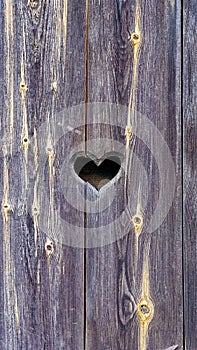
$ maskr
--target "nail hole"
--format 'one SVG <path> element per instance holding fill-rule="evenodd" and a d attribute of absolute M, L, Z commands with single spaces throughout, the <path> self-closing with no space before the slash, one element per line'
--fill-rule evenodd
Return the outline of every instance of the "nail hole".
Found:
<path fill-rule="evenodd" d="M 8 214 L 10 212 L 11 208 L 9 204 L 4 204 L 2 205 L 4 212 Z"/>
<path fill-rule="evenodd" d="M 26 148 L 27 148 L 29 143 L 29 139 L 26 137 L 24 137 L 23 140 L 23 147 Z"/>
<path fill-rule="evenodd" d="M 8 204 L 3 204 L 3 208 L 6 210 L 10 209 L 10 205 Z"/>
<path fill-rule="evenodd" d="M 53 242 L 47 239 L 47 241 L 45 245 L 46 256 L 49 258 L 53 253 L 54 249 Z"/>
<path fill-rule="evenodd" d="M 27 87 L 25 83 L 21 83 L 20 86 L 20 91 L 23 95 L 27 90 Z"/>
<path fill-rule="evenodd" d="M 105 159 L 100 163 L 98 160 L 98 166 L 91 158 L 85 157 L 78 157 L 75 162 L 74 167 L 74 169 L 77 174 L 82 180 L 91 184 L 98 191 L 105 185 L 111 181 L 117 174 L 119 171 L 121 166 L 121 162 L 119 158 L 115 156 L 111 156 L 111 157 Z"/>

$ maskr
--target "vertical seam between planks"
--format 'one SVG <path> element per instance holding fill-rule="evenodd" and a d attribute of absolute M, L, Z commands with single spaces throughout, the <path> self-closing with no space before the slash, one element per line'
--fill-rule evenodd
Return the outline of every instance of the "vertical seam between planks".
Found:
<path fill-rule="evenodd" d="M 85 119 L 84 117 L 85 128 L 84 133 L 85 131 L 85 154 L 87 154 L 87 146 L 88 128 L 87 124 L 88 114 L 88 83 L 89 55 L 89 27 L 88 29 L 89 23 L 89 0 L 86 0 L 86 14 L 85 35 L 85 89 L 84 93 L 85 107 Z M 87 217 L 86 213 L 87 207 L 86 199 L 85 198 L 84 207 L 84 350 L 86 349 L 86 324 L 87 320 L 86 313 L 86 240 L 87 228 L 86 230 L 87 224 Z M 85 192 L 86 190 L 86 185 L 85 187 Z"/>
<path fill-rule="evenodd" d="M 185 336 L 185 275 L 184 270 L 185 266 L 184 251 L 184 198 L 184 175 L 183 177 L 184 171 L 184 129 L 183 120 L 184 110 L 183 91 L 184 87 L 183 78 L 184 68 L 183 70 L 184 65 L 183 61 L 184 49 L 183 44 L 184 46 L 184 0 L 181 0 L 181 53 L 181 102 L 181 154 L 181 184 L 182 189 L 181 193 L 182 209 L 182 282 L 183 286 L 182 288 L 183 294 L 182 298 L 183 302 L 183 349 L 185 350 L 186 349 Z"/>
<path fill-rule="evenodd" d="M 88 79 L 89 61 L 89 27 L 88 29 L 89 23 L 89 5 L 88 1 L 90 0 L 86 0 L 86 15 L 85 40 L 85 89 L 84 93 L 85 109 L 85 149 L 85 155 L 87 152 L 87 145 L 88 129 L 87 125 L 88 111 Z"/>

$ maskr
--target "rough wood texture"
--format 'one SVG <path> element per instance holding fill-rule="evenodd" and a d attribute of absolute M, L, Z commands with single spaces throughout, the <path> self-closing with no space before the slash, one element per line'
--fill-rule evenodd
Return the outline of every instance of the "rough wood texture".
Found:
<path fill-rule="evenodd" d="M 196 93 L 195 64 L 195 0 L 185 2 L 182 14 L 180 1 L 106 0 L 58 0 L 43 1 L 21 0 L 3 0 L 0 5 L 1 33 L 0 46 L 0 193 L 2 204 L 0 223 L 2 237 L 0 249 L 0 350 L 48 349 L 77 350 L 196 350 L 196 256 L 195 215 L 196 143 L 195 103 Z M 97 190 L 92 186 L 95 180 L 82 173 L 85 182 L 77 176 L 88 159 L 92 159 L 101 171 L 106 170 L 105 178 L 96 179 Z M 122 167 L 116 176 L 102 165 L 105 159 L 115 159 Z M 183 52 L 183 119 L 184 150 L 181 143 L 181 56 Z M 182 150 L 184 154 L 184 208 L 182 204 Z M 182 234 L 182 210 L 183 209 L 185 234 Z M 184 23 L 183 39 L 181 35 L 181 15 Z M 185 43 L 182 51 L 182 38 Z"/>
<path fill-rule="evenodd" d="M 197 111 L 196 105 L 197 101 L 197 79 L 196 75 L 197 67 L 197 59 L 196 55 L 197 49 L 197 44 L 195 39 L 197 34 L 196 30 L 197 24 L 197 5 L 195 1 L 184 1 L 183 14 L 183 101 L 183 161 L 183 172 L 184 176 L 183 183 L 184 189 L 183 196 L 184 228 L 184 301 L 185 339 L 185 349 L 197 349 L 197 304 L 196 300 L 197 288 L 197 240 L 196 236 L 197 220 L 196 218 L 197 208 L 196 200 L 197 196 L 197 189 L 196 185 L 197 177 L 197 118 L 196 119 Z"/>
<path fill-rule="evenodd" d="M 182 283 L 181 188 L 181 138 L 180 89 L 181 48 L 180 7 L 179 2 L 155 1 L 147 2 L 139 1 L 112 2 L 101 2 L 89 1 L 88 14 L 89 29 L 88 76 L 88 102 L 101 101 L 130 106 L 131 110 L 130 121 L 126 114 L 122 131 L 113 126 L 120 124 L 121 114 L 111 112 L 110 107 L 95 107 L 96 111 L 87 115 L 87 122 L 98 122 L 100 113 L 100 121 L 105 120 L 110 127 L 88 127 L 87 140 L 100 136 L 112 139 L 113 150 L 117 149 L 115 143 L 121 136 L 124 140 L 124 131 L 130 128 L 145 127 L 134 114 L 135 109 L 150 119 L 161 132 L 169 147 L 174 160 L 176 175 L 176 189 L 173 204 L 163 224 L 155 232 L 149 233 L 145 230 L 158 198 L 159 181 L 155 154 L 151 155 L 150 150 L 135 135 L 131 138 L 130 149 L 127 153 L 127 139 L 124 143 L 123 164 L 128 174 L 128 182 L 125 187 L 124 174 L 122 174 L 119 182 L 111 185 L 111 191 L 115 191 L 119 186 L 119 195 L 126 206 L 128 201 L 127 215 L 130 216 L 131 227 L 115 225 L 108 235 L 119 235 L 119 230 L 129 231 L 122 240 L 100 248 L 87 250 L 86 259 L 86 315 L 87 319 L 86 340 L 87 349 L 165 349 L 176 344 L 181 348 L 183 344 Z M 114 210 L 103 212 L 94 217 L 87 216 L 87 225 L 96 227 L 103 226 L 103 232 L 107 231 L 106 220 L 116 212 L 121 212 L 121 206 L 117 202 Z M 101 142 L 100 147 L 96 142 L 87 147 L 89 153 L 100 159 L 110 150 L 106 142 Z M 139 177 L 135 176 L 137 162 L 135 157 L 139 158 L 148 176 L 148 188 L 143 186 L 143 169 L 139 167 Z M 131 225 L 133 215 L 143 216 L 143 223 L 141 233 Z M 137 203 L 132 199 L 138 194 Z M 137 38 L 132 37 L 133 33 L 139 34 Z M 165 157 L 161 150 L 160 158 Z M 103 245 L 107 242 L 104 237 Z M 145 198 L 148 198 L 147 206 Z"/>
<path fill-rule="evenodd" d="M 1 100 L 1 172 L 1 196 L 3 208 L 1 219 L 1 238 L 0 259 L 1 263 L 0 274 L 1 283 L 0 318 L 0 349 L 8 350 L 37 349 L 83 349 L 84 337 L 84 256 L 83 250 L 62 245 L 54 239 L 56 232 L 43 231 L 38 225 L 41 214 L 47 219 L 53 230 L 52 206 L 43 200 L 45 191 L 39 190 L 42 169 L 46 168 L 46 184 L 45 189 L 51 197 L 53 193 L 53 149 L 49 149 L 53 144 L 53 136 L 56 120 L 55 111 L 66 106 L 72 106 L 84 101 L 85 81 L 85 1 L 38 1 L 1 1 L 0 9 L 1 27 L 1 62 L 0 66 Z M 59 160 L 72 146 L 73 138 L 61 140 L 61 148 L 57 155 Z M 42 124 L 48 132 L 46 136 L 38 137 Z M 40 164 L 41 154 L 45 154 L 44 163 Z M 66 121 L 69 127 L 69 117 Z M 79 24 L 75 26 L 79 18 Z"/>

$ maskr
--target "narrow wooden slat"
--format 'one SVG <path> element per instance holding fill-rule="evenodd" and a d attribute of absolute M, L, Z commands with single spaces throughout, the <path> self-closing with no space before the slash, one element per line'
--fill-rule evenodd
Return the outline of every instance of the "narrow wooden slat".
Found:
<path fill-rule="evenodd" d="M 118 203 L 111 209 L 111 193 L 103 191 L 104 207 L 109 207 L 109 210 L 102 210 L 102 202 L 98 199 L 88 184 L 90 194 L 89 201 L 87 202 L 86 231 L 87 244 L 92 249 L 87 249 L 86 258 L 86 349 L 118 349 L 124 348 L 119 335 L 118 296 L 119 292 L 118 288 L 119 280 L 119 266 L 118 251 L 116 243 L 111 243 L 113 240 L 113 234 L 118 228 L 113 223 L 113 217 L 116 212 L 119 213 Z M 119 97 L 119 87 L 116 80 L 116 71 L 119 62 L 118 51 L 118 38 L 119 26 L 118 16 L 120 16 L 117 3 L 114 0 L 113 4 L 101 2 L 89 1 L 89 8 L 88 19 L 89 23 L 88 40 L 88 97 L 89 107 L 87 115 L 87 153 L 90 155 L 100 159 L 111 151 L 117 151 L 115 145 L 115 140 L 120 138 L 118 132 L 116 125 L 118 125 L 118 117 L 116 109 L 113 114 L 113 108 L 106 103 L 114 103 L 118 102 Z M 115 192 L 115 198 L 117 182 L 108 189 Z M 122 176 L 118 188 L 121 190 L 124 181 Z M 100 123 L 104 122 L 104 125 L 91 125 L 91 123 Z M 127 53 L 131 60 L 132 65 L 132 53 Z M 93 207 L 96 213 L 89 214 Z M 128 41 L 128 33 L 126 33 L 126 39 L 124 43 Z M 102 247 L 106 242 L 107 239 L 109 245 Z M 108 229 L 110 221 L 113 228 Z M 120 205 L 124 198 L 121 193 L 121 198 Z M 129 67 L 127 74 L 130 81 Z M 105 233 L 105 237 L 98 237 Z M 125 147 L 123 142 L 123 153 Z M 124 138 L 124 128 L 122 137 Z M 119 260 L 122 261 L 121 255 Z M 129 92 L 124 92 L 128 95 Z"/>
<path fill-rule="evenodd" d="M 76 134 L 73 130 L 73 122 L 77 117 L 80 125 L 84 123 L 84 112 L 83 108 L 65 110 L 84 102 L 85 80 L 85 2 L 64 0 L 58 1 L 9 1 L 2 1 L 0 7 L 1 29 L 1 75 L 0 79 L 1 87 L 0 120 L 1 140 L 1 167 L 0 171 L 1 183 L 0 191 L 2 206 L 2 214 L 0 220 L 2 239 L 0 254 L 1 265 L 0 272 L 1 287 L 0 312 L 0 349 L 82 349 L 84 341 L 84 252 L 68 238 L 75 234 L 77 215 L 64 200 L 63 194 L 73 196 L 78 202 L 78 188 L 69 187 L 70 183 L 65 186 L 60 180 L 64 179 L 65 158 L 69 162 L 72 155 L 73 145 L 79 143 L 84 149 L 84 133 L 82 127 Z M 62 225 L 58 227 L 60 217 L 55 217 L 56 209 L 61 207 Z M 83 229 L 84 223 L 83 217 L 78 218 Z M 67 221 L 74 221 L 74 226 L 69 225 Z"/>
<path fill-rule="evenodd" d="M 183 344 L 182 279 L 181 174 L 181 143 L 180 84 L 181 50 L 180 4 L 175 1 L 159 1 L 146 2 L 140 1 L 110 2 L 101 2 L 89 1 L 88 14 L 89 29 L 88 34 L 88 97 L 86 149 L 90 158 L 103 160 L 110 152 L 120 154 L 122 166 L 120 177 L 108 184 L 98 193 L 87 183 L 86 243 L 88 248 L 86 258 L 86 349 L 124 349 L 133 350 L 181 348 Z M 159 224 L 150 229 L 151 217 Z M 104 211 L 101 206 L 110 207 Z M 116 200 L 111 204 L 114 196 Z"/>
<path fill-rule="evenodd" d="M 184 292 L 185 290 L 184 303 L 185 339 L 185 349 L 197 349 L 197 315 L 196 311 L 197 307 L 196 303 L 197 287 L 197 270 L 196 266 L 197 252 L 197 248 L 196 229 L 197 225 L 196 216 L 196 200 L 197 196 L 196 183 L 196 176 L 197 158 L 196 154 L 197 140 L 197 125 L 196 116 L 197 110 L 196 106 L 197 98 L 197 81 L 196 77 L 197 63 L 196 53 L 197 49 L 196 39 L 196 32 L 197 20 L 196 16 L 197 12 L 197 6 L 195 1 L 184 2 L 183 5 L 183 142 L 184 146 L 183 163 L 183 172 L 184 176 L 183 183 L 184 226 Z"/>

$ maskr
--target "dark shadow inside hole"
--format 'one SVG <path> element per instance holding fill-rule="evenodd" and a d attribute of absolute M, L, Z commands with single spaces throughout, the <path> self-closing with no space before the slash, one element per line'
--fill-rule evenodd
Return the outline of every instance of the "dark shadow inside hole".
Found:
<path fill-rule="evenodd" d="M 115 177 L 119 171 L 121 166 L 121 163 L 119 158 L 115 156 L 111 156 L 103 161 L 100 165 L 97 166 L 94 161 L 89 158 L 85 157 L 78 157 L 75 163 L 74 168 L 78 176 L 86 182 L 90 183 L 93 186 L 98 190 L 102 189 L 101 188 Z"/>

